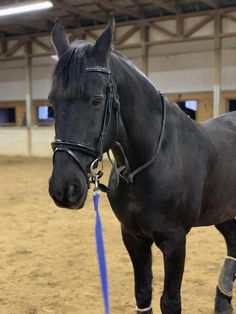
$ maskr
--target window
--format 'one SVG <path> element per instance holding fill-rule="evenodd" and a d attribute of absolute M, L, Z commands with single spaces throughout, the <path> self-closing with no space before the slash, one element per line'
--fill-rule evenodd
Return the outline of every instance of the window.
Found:
<path fill-rule="evenodd" d="M 42 106 L 38 106 L 37 117 L 40 124 L 53 124 L 54 122 L 54 115 L 53 108 L 49 106 L 45 105 L 40 105 Z"/>
<path fill-rule="evenodd" d="M 229 100 L 229 112 L 236 111 L 236 100 Z"/>
<path fill-rule="evenodd" d="M 15 108 L 0 108 L 0 125 L 6 125 L 15 124 L 16 123 L 16 119 Z"/>
<path fill-rule="evenodd" d="M 186 100 L 188 101 L 177 102 L 177 103 L 180 107 L 188 116 L 194 120 L 196 120 L 197 105 L 198 105 L 196 100 Z"/>

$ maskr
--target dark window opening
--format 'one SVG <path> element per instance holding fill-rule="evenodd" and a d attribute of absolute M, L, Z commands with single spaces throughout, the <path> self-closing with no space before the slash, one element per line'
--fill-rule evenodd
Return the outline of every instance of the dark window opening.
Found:
<path fill-rule="evenodd" d="M 15 108 L 0 108 L 0 124 L 14 124 L 16 123 L 16 119 Z"/>
<path fill-rule="evenodd" d="M 191 119 L 196 120 L 197 105 L 197 101 L 195 100 L 189 100 L 185 101 L 177 102 L 177 103 L 180 107 Z"/>
<path fill-rule="evenodd" d="M 229 100 L 229 112 L 236 111 L 236 100 Z"/>
<path fill-rule="evenodd" d="M 52 107 L 51 106 L 43 105 L 42 106 L 38 106 L 38 111 L 37 109 L 38 116 L 38 120 L 40 124 L 50 124 L 54 123 L 54 112 Z"/>

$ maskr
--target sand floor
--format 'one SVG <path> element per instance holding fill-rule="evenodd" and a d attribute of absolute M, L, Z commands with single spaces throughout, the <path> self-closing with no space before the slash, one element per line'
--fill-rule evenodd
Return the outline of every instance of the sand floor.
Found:
<path fill-rule="evenodd" d="M 51 160 L 45 159 L 0 158 L 0 314 L 42 314 L 46 313 L 65 314 L 103 314 L 103 309 L 96 255 L 94 235 L 94 224 L 95 218 L 90 194 L 84 209 L 79 211 L 74 211 L 58 208 L 54 205 L 47 192 L 48 180 L 51 169 Z M 186 265 L 182 290 L 183 314 L 194 314 L 199 313 L 208 314 L 213 313 L 214 297 L 216 283 L 226 251 L 223 239 L 213 226 L 206 228 L 196 228 L 192 230 L 188 237 Z M 122 243 L 119 224 L 111 210 L 104 194 L 101 203 L 101 212 L 103 224 L 109 276 L 111 310 L 111 314 L 134 314 L 133 274 L 130 260 Z M 163 267 L 162 256 L 158 249 L 153 247 L 154 298 L 153 302 L 155 314 L 160 313 L 159 302 L 163 284 Z M 107 165 L 105 173 L 109 173 Z"/>

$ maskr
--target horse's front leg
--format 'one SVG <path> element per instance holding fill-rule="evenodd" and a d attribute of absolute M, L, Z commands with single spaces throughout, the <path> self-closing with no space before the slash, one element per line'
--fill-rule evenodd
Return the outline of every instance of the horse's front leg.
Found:
<path fill-rule="evenodd" d="M 164 280 L 164 288 L 160 303 L 161 307 L 162 314 L 181 314 L 181 297 L 180 292 L 185 260 L 185 255 L 186 233 L 177 231 L 172 234 L 157 234 L 155 237 L 155 241 L 156 245 L 160 248 L 163 254 L 164 260 L 165 279 Z"/>
<path fill-rule="evenodd" d="M 137 308 L 137 314 L 152 314 L 151 302 L 152 296 L 152 268 L 151 270 L 152 263 L 152 259 L 151 248 L 153 241 L 143 237 L 134 237 L 125 231 L 125 230 L 122 226 L 122 233 L 123 241 L 132 261 L 134 271 L 135 281 L 135 293 Z"/>

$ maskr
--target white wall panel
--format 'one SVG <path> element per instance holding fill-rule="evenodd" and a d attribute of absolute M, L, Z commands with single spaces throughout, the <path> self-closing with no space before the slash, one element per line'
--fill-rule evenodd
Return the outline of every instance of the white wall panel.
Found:
<path fill-rule="evenodd" d="M 206 52 L 203 52 L 165 56 L 151 57 L 149 60 L 149 67 L 150 71 L 149 75 L 154 84 L 165 93 L 188 92 L 192 92 L 209 91 L 213 89 L 214 79 L 214 53 L 210 51 Z M 236 49 L 227 49 L 223 50 L 222 59 L 222 90 L 236 90 Z"/>
<path fill-rule="evenodd" d="M 24 81 L 12 81 L 8 82 L 0 82 L 0 101 L 17 100 L 24 100 L 25 98 L 25 85 Z"/>
<path fill-rule="evenodd" d="M 223 18 L 222 23 L 222 29 L 223 33 L 232 33 L 236 32 L 236 23 L 233 21 L 226 18 Z"/>
<path fill-rule="evenodd" d="M 207 91 L 212 90 L 213 82 L 213 69 L 209 68 L 205 69 L 193 69 L 195 70 L 190 69 L 178 70 L 180 71 L 174 70 L 155 72 L 151 72 L 149 76 L 150 78 L 158 88 L 160 90 L 164 93 L 189 92 Z"/>
<path fill-rule="evenodd" d="M 49 128 L 40 127 L 38 128 L 33 128 L 32 131 L 31 135 L 32 141 L 32 154 L 33 156 L 42 157 L 48 157 L 52 156 L 52 154 L 51 143 L 53 139 L 55 134 L 54 129 L 53 127 Z"/>
<path fill-rule="evenodd" d="M 26 156 L 28 155 L 27 136 L 27 129 L 25 128 L 7 127 L 5 128 L 0 128 L 0 155 L 5 156 Z"/>
<path fill-rule="evenodd" d="M 150 77 L 157 86 L 161 88 L 163 92 L 182 92 L 203 91 L 212 90 L 213 86 L 214 72 L 214 51 L 200 51 L 196 52 L 155 55 L 154 48 L 149 58 L 149 69 Z M 25 100 L 25 84 L 24 79 L 25 75 L 25 71 L 20 62 L 19 68 L 0 69 L 0 101 Z M 38 60 L 33 68 L 33 99 L 46 99 L 51 85 L 51 79 L 54 66 L 52 59 L 42 60 L 45 64 L 40 66 Z M 236 90 L 236 48 L 223 49 L 222 58 L 223 67 L 222 72 L 222 90 Z M 141 69 L 142 64 L 141 57 L 141 49 L 130 49 L 122 52 L 126 55 Z M 162 47 L 154 47 L 158 50 Z"/>
<path fill-rule="evenodd" d="M 154 28 L 150 28 L 149 33 L 149 40 L 151 41 L 155 41 L 166 40 L 170 39 L 170 37 Z"/>

